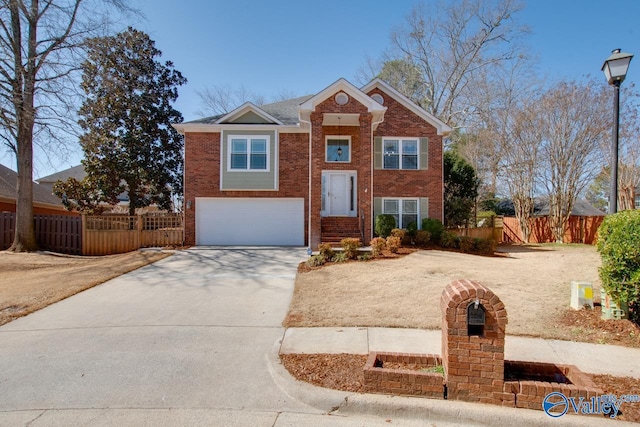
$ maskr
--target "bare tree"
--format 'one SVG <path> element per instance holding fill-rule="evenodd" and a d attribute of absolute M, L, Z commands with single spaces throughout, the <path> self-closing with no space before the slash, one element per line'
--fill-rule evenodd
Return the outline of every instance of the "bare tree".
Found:
<path fill-rule="evenodd" d="M 514 206 L 514 212 L 519 224 L 524 243 L 529 243 L 531 234 L 531 222 L 534 210 L 534 198 L 536 191 L 535 183 L 540 172 L 540 165 L 539 146 L 541 137 L 535 121 L 535 117 L 529 109 L 528 102 L 510 117 L 506 118 L 508 122 L 504 123 L 505 137 L 502 141 L 503 152 L 500 158 L 501 176 L 507 187 Z"/>
<path fill-rule="evenodd" d="M 281 89 L 275 96 L 268 98 L 262 94 L 252 92 L 242 85 L 235 89 L 230 86 L 223 86 L 218 85 L 205 88 L 197 92 L 202 104 L 202 109 L 197 113 L 204 116 L 224 114 L 230 112 L 246 102 L 251 102 L 258 106 L 264 105 L 268 103 L 282 101 L 296 97 L 295 93 L 288 89 Z"/>
<path fill-rule="evenodd" d="M 609 135 L 610 121 L 606 100 L 607 96 L 604 85 L 593 82 L 578 83 L 560 82 L 545 93 L 536 102 L 536 119 L 533 124 L 539 131 L 541 137 L 539 151 L 542 163 L 541 172 L 541 183 L 549 198 L 549 220 L 553 236 L 556 242 L 563 243 L 564 231 L 576 199 L 601 169 L 604 160 L 601 148 L 604 139 Z"/>
<path fill-rule="evenodd" d="M 227 113 L 231 111 L 246 102 L 251 102 L 257 105 L 265 104 L 263 98 L 251 92 L 243 86 L 236 89 L 229 86 L 211 86 L 197 92 L 204 108 L 198 113 L 204 116 L 209 115 L 215 115 Z"/>
<path fill-rule="evenodd" d="M 483 70 L 517 58 L 522 52 L 519 41 L 527 31 L 526 27 L 519 25 L 515 20 L 515 16 L 523 7 L 515 0 L 461 0 L 454 2 L 430 2 L 426 5 L 420 4 L 414 8 L 404 24 L 392 33 L 392 43 L 397 53 L 395 58 L 411 64 L 420 72 L 424 84 L 422 105 L 430 112 L 454 127 L 464 126 L 469 117 L 474 111 L 474 106 L 470 102 L 470 95 L 475 89 L 477 76 Z"/>
<path fill-rule="evenodd" d="M 640 184 L 640 107 L 638 104 L 639 95 L 632 84 L 624 93 L 623 108 L 621 114 L 621 120 L 619 146 L 618 187 L 618 204 L 619 210 L 626 210 L 635 209 L 635 203 L 636 189 Z"/>
<path fill-rule="evenodd" d="M 106 13 L 101 13 L 107 5 L 115 6 L 121 10 L 126 8 L 120 0 L 105 2 L 86 0 L 0 0 L 0 120 L 0 138 L 5 146 L 16 155 L 18 172 L 15 238 L 10 251 L 29 251 L 37 248 L 33 226 L 33 160 L 34 144 L 44 140 L 56 139 L 59 131 L 75 127 L 69 122 L 76 112 L 68 98 L 74 94 L 73 77 L 79 68 L 82 42 L 86 36 L 104 28 Z M 94 3 L 89 11 L 89 3 Z"/>

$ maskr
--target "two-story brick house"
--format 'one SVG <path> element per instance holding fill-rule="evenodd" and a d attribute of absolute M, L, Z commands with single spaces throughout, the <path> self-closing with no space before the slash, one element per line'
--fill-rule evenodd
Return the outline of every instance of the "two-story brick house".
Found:
<path fill-rule="evenodd" d="M 442 138 L 452 131 L 449 127 L 382 81 L 375 80 L 360 89 L 341 78 L 317 94 L 261 106 L 246 103 L 228 114 L 173 125 L 185 138 L 185 243 L 191 245 L 284 245 L 317 247 L 322 241 L 336 241 L 343 237 L 359 237 L 365 245 L 374 235 L 374 218 L 381 213 L 394 214 L 398 227 L 406 227 L 411 222 L 421 223 L 423 217 L 443 219 Z"/>

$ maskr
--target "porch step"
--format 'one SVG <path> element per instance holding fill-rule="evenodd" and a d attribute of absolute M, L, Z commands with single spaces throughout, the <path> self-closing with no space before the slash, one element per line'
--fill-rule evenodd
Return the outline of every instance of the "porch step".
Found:
<path fill-rule="evenodd" d="M 321 221 L 321 229 L 323 233 L 325 232 L 329 233 L 334 232 L 343 232 L 348 231 L 350 232 L 355 231 L 359 233 L 359 219 L 356 217 L 323 217 Z"/>
<path fill-rule="evenodd" d="M 347 238 L 360 238 L 359 222 L 359 218 L 355 217 L 323 217 L 321 221 L 321 241 L 324 243 L 328 243 L 334 246 L 339 246 L 342 239 Z"/>

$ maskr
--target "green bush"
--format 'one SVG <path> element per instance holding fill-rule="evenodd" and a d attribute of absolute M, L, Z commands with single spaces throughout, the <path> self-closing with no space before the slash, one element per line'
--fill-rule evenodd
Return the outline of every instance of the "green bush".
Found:
<path fill-rule="evenodd" d="M 413 221 L 408 223 L 406 230 L 407 234 L 411 237 L 415 237 L 418 230 L 417 222 Z"/>
<path fill-rule="evenodd" d="M 459 236 L 461 237 L 458 237 L 459 241 L 459 247 L 462 252 L 467 253 L 473 253 L 476 251 L 474 250 L 475 244 L 475 239 L 470 237 L 463 236 Z"/>
<path fill-rule="evenodd" d="M 425 230 L 417 230 L 415 238 L 415 242 L 417 246 L 424 247 L 428 245 L 431 237 L 429 232 Z"/>
<path fill-rule="evenodd" d="M 640 210 L 629 210 L 606 216 L 598 231 L 597 249 L 602 257 L 602 265 L 599 270 L 601 282 L 604 289 L 615 301 L 631 303 L 640 303 Z"/>
<path fill-rule="evenodd" d="M 318 267 L 324 265 L 327 261 L 324 255 L 318 254 L 317 255 L 311 256 L 306 262 L 306 264 L 310 267 Z"/>
<path fill-rule="evenodd" d="M 476 238 L 474 244 L 474 251 L 479 254 L 486 255 L 493 255 L 495 251 L 497 246 L 497 242 L 492 239 L 484 239 Z"/>
<path fill-rule="evenodd" d="M 388 236 L 386 240 L 387 248 L 390 252 L 395 253 L 397 253 L 401 245 L 401 240 L 399 237 L 395 236 Z"/>
<path fill-rule="evenodd" d="M 369 253 L 365 253 L 357 257 L 358 261 L 367 261 L 371 259 L 371 255 Z"/>
<path fill-rule="evenodd" d="M 375 231 L 378 236 L 385 238 L 389 236 L 391 232 L 396 226 L 395 218 L 389 214 L 381 214 L 376 217 L 375 224 Z"/>
<path fill-rule="evenodd" d="M 350 258 L 348 258 L 346 253 L 344 252 L 338 252 L 334 255 L 333 260 L 334 262 L 339 263 L 345 262 Z"/>
<path fill-rule="evenodd" d="M 330 261 L 334 256 L 335 255 L 335 251 L 333 247 L 328 243 L 324 243 L 319 246 L 319 253 L 325 257 L 326 259 Z"/>
<path fill-rule="evenodd" d="M 437 244 L 439 243 L 442 235 L 445 230 L 443 224 L 439 220 L 430 218 L 424 218 L 422 221 L 422 230 L 430 232 L 430 237 L 431 241 Z"/>
<path fill-rule="evenodd" d="M 460 246 L 460 238 L 456 235 L 450 232 L 444 231 L 441 235 L 439 241 L 440 246 L 447 248 L 458 249 Z"/>
<path fill-rule="evenodd" d="M 377 257 L 381 255 L 382 253 L 386 248 L 386 239 L 385 239 L 381 237 L 376 237 L 370 241 L 370 245 L 372 249 L 372 255 L 373 257 Z"/>
<path fill-rule="evenodd" d="M 360 240 L 357 238 L 345 238 L 341 240 L 341 245 L 343 249 L 345 256 L 349 259 L 357 259 L 358 251 L 360 247 Z"/>

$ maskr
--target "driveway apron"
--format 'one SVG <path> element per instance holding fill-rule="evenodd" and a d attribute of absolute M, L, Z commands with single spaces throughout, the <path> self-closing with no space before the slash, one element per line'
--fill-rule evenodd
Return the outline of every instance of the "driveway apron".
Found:
<path fill-rule="evenodd" d="M 291 398 L 276 385 L 268 370 L 267 355 L 284 333 L 281 324 L 291 298 L 297 264 L 305 258 L 305 250 L 289 248 L 195 248 L 177 253 L 170 257 L 95 287 L 0 328 L 0 411 L 23 411 L 116 408 L 185 408 L 238 409 L 269 412 L 309 410 L 306 406 Z M 51 277 L 62 282 L 65 277 Z"/>

